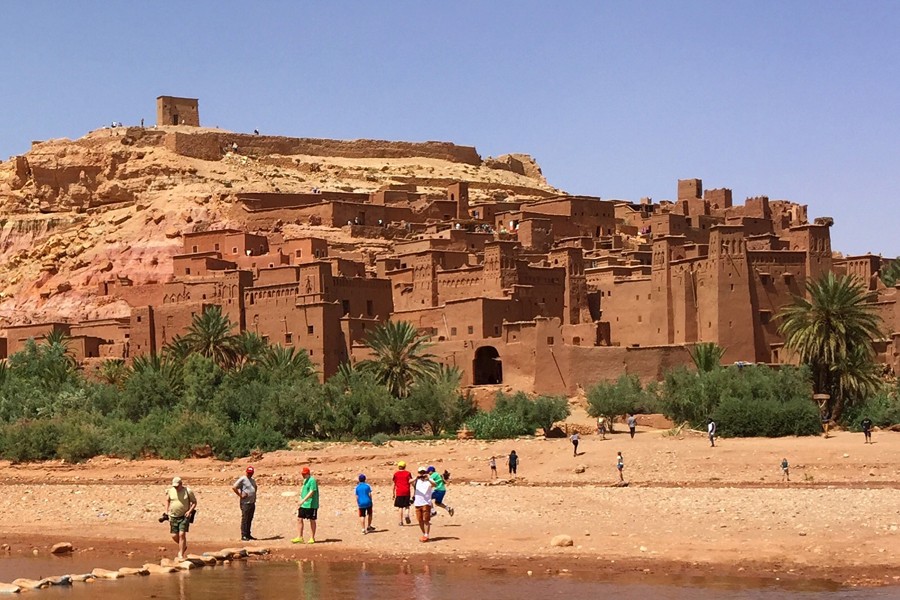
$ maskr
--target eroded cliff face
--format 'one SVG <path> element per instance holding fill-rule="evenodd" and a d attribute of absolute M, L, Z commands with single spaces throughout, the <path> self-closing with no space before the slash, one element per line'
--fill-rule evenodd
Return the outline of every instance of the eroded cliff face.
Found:
<path fill-rule="evenodd" d="M 35 144 L 29 152 L 0 164 L 0 326 L 57 319 L 81 320 L 129 315 L 129 304 L 98 292 L 100 283 L 125 278 L 137 285 L 165 281 L 172 277 L 172 257 L 181 251 L 181 233 L 246 225 L 242 212 L 234 206 L 234 194 L 245 192 L 307 192 L 314 188 L 339 191 L 369 192 L 391 183 L 414 184 L 435 197 L 442 197 L 445 186 L 457 180 L 469 181 L 471 200 L 512 198 L 526 200 L 558 192 L 546 182 L 536 162 L 527 155 L 506 155 L 483 162 L 474 148 L 439 142 L 398 142 L 317 140 L 233 134 L 219 130 L 173 126 L 161 128 L 122 128 L 97 130 L 78 140 L 50 140 Z M 301 235 L 308 226 L 290 223 L 288 234 Z M 340 229 L 315 234 L 341 241 Z M 373 241 L 346 239 L 348 245 L 370 246 Z M 281 230 L 283 223 L 262 224 L 268 232 Z"/>

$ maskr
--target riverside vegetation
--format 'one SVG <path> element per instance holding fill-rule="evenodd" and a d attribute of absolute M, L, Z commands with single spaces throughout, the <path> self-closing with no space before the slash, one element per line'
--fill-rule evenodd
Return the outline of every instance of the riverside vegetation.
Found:
<path fill-rule="evenodd" d="M 373 331 L 367 342 L 373 358 L 346 366 L 322 385 L 306 351 L 272 345 L 253 333 L 232 334 L 234 326 L 216 305 L 195 317 L 187 333 L 170 341 L 161 355 L 137 357 L 130 366 L 120 360 L 107 360 L 90 375 L 80 371 L 68 351 L 66 337 L 54 332 L 39 342 L 32 340 L 0 366 L 0 456 L 16 462 L 61 458 L 72 462 L 103 454 L 126 458 L 212 456 L 224 459 L 283 448 L 293 439 L 370 440 L 377 444 L 393 437 L 440 436 L 465 424 L 478 438 L 493 439 L 529 435 L 569 416 L 566 398 L 499 393 L 492 411 L 479 411 L 471 397 L 460 392 L 460 371 L 440 365 L 428 351 L 428 341 L 411 323 L 389 321 Z M 798 353 L 804 365 L 775 368 L 752 365 L 719 366 L 724 350 L 714 344 L 697 344 L 689 350 L 697 370 L 678 368 L 667 373 L 663 382 L 644 386 L 634 375 L 623 375 L 613 382 L 601 382 L 587 390 L 588 414 L 613 418 L 629 413 L 660 412 L 676 422 L 702 426 L 709 417 L 716 420 L 720 436 L 817 435 L 824 412 L 854 428 L 865 414 L 879 427 L 900 421 L 900 387 L 877 377 L 871 340 L 879 333 L 864 293 L 852 280 L 828 275 L 810 284 L 810 301 L 800 298 L 780 314 L 787 347 Z M 820 408 L 810 400 L 813 390 L 831 392 L 829 404 Z"/>

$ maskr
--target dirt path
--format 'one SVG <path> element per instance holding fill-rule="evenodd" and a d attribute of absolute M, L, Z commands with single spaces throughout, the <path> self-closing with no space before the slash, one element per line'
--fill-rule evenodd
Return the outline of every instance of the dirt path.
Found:
<path fill-rule="evenodd" d="M 595 573 L 690 574 L 814 578 L 865 584 L 900 582 L 900 506 L 898 502 L 900 433 L 875 433 L 875 444 L 865 446 L 859 434 L 839 433 L 830 439 L 806 438 L 722 440 L 712 449 L 703 436 L 669 437 L 648 428 L 632 439 L 620 432 L 603 442 L 595 436 L 583 436 L 578 458 L 567 440 L 524 439 L 491 443 L 472 441 L 398 442 L 379 447 L 363 444 L 304 444 L 294 450 L 228 463 L 204 459 L 180 461 L 95 459 L 83 465 L 52 463 L 14 466 L 0 462 L 0 524 L 11 553 L 41 551 L 55 541 L 72 541 L 84 552 L 155 557 L 175 553 L 166 528 L 155 521 L 163 509 L 164 489 L 173 475 L 180 474 L 199 496 L 200 512 L 189 539 L 196 551 L 240 544 L 238 502 L 228 487 L 252 461 L 261 487 L 253 533 L 273 550 L 275 559 L 310 555 L 344 559 L 377 557 L 381 560 L 442 560 L 477 564 L 485 568 L 590 570 Z M 430 544 L 419 543 L 417 527 L 399 527 L 391 504 L 389 479 L 399 458 L 411 466 L 432 464 L 453 474 L 446 501 L 458 510 L 453 519 L 442 512 L 435 520 Z M 309 464 L 322 485 L 318 545 L 293 547 L 300 466 Z M 362 535 L 355 514 L 353 486 L 358 473 L 364 472 L 375 490 L 375 534 Z M 495 453 L 503 477 L 506 453 L 515 448 L 522 460 L 517 480 L 490 482 L 487 459 Z M 613 488 L 617 450 L 623 451 L 629 487 Z M 575 545 L 565 548 L 550 547 L 550 539 L 559 533 L 571 536 Z M 791 483 L 782 483 L 779 465 L 783 456 L 791 463 Z"/>

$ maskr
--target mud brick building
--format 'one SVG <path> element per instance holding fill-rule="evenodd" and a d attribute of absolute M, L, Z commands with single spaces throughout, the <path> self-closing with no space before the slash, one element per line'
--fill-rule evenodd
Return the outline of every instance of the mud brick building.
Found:
<path fill-rule="evenodd" d="M 584 196 L 554 196 L 530 202 L 470 202 L 467 183 L 452 183 L 442 197 L 430 197 L 412 185 L 389 185 L 369 194 L 338 192 L 237 194 L 239 205 L 265 231 L 278 220 L 342 228 L 349 236 L 390 240 L 389 248 L 371 256 L 349 252 L 315 236 L 292 239 L 233 229 L 184 233 L 182 252 L 173 258 L 173 280 L 139 289 L 121 278 L 102 283 L 97 293 L 124 299 L 132 306 L 130 319 L 75 324 L 53 323 L 9 328 L 7 352 L 20 350 L 25 340 L 61 327 L 76 339 L 78 360 L 157 353 L 209 305 L 220 305 L 240 331 L 253 331 L 273 343 L 307 350 L 325 379 L 344 362 L 366 358 L 365 338 L 370 330 L 387 319 L 410 321 L 433 340 L 432 351 L 440 361 L 461 368 L 467 386 L 508 386 L 538 393 L 568 393 L 626 372 L 650 380 L 689 360 L 686 348 L 698 342 L 715 342 L 726 348 L 725 361 L 776 363 L 787 361 L 774 317 L 780 308 L 805 291 L 807 281 L 829 271 L 854 274 L 873 292 L 886 334 L 875 346 L 888 369 L 900 369 L 900 309 L 896 288 L 885 288 L 877 274 L 889 261 L 878 256 L 842 257 L 831 252 L 829 218 L 809 222 L 805 205 L 757 196 L 735 206 L 730 189 L 704 190 L 700 179 L 679 180 L 676 200 L 631 202 Z"/>

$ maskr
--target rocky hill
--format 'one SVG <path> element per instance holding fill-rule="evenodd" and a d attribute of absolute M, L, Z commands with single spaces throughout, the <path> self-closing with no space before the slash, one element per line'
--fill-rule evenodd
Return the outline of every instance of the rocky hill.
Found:
<path fill-rule="evenodd" d="M 98 283 L 125 276 L 136 284 L 168 281 L 172 274 L 171 257 L 181 249 L 181 233 L 226 227 L 247 228 L 294 237 L 314 229 L 317 235 L 358 247 L 387 248 L 385 240 L 350 239 L 340 230 L 293 223 L 249 221 L 234 199 L 238 193 L 332 191 L 371 192 L 386 184 L 414 184 L 434 197 L 442 197 L 447 184 L 460 180 L 469 181 L 471 200 L 531 200 L 559 192 L 548 184 L 536 162 L 529 155 L 511 154 L 482 160 L 475 149 L 444 142 L 411 143 L 369 140 L 339 141 L 236 134 L 216 129 L 172 126 L 156 128 L 103 128 L 76 140 L 60 139 L 35 143 L 29 152 L 0 164 L 0 326 L 57 319 L 78 320 L 129 315 L 129 307 L 122 300 L 96 294 Z"/>

